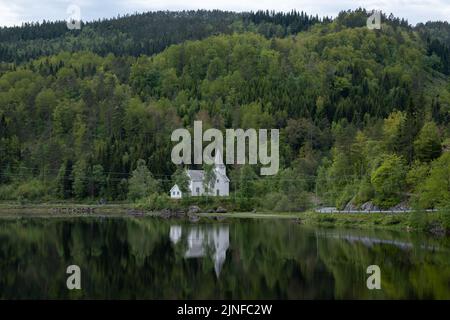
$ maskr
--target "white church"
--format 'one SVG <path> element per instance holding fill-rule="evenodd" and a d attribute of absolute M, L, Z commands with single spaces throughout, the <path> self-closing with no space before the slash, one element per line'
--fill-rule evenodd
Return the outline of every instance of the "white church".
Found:
<path fill-rule="evenodd" d="M 214 165 L 214 171 L 216 176 L 216 180 L 213 187 L 209 191 L 208 195 L 204 189 L 204 178 L 205 174 L 204 170 L 187 170 L 187 175 L 189 178 L 189 192 L 191 196 L 200 196 L 204 195 L 215 196 L 229 196 L 229 183 L 230 181 L 226 174 L 226 168 L 223 162 L 223 159 L 220 151 L 217 151 L 215 156 Z M 178 185 L 175 184 L 170 190 L 170 194 L 171 198 L 178 199 L 182 198 L 183 194 Z"/>

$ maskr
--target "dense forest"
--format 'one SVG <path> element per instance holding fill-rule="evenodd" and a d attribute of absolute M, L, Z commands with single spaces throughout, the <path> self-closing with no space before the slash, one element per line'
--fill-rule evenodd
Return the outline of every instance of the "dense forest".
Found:
<path fill-rule="evenodd" d="M 64 21 L 25 24 L 21 27 L 5 28 L 0 28 L 0 61 L 14 62 L 19 63 L 45 55 L 57 54 L 62 51 L 74 52 L 83 50 L 90 51 L 103 56 L 111 53 L 117 56 L 138 56 L 142 54 L 149 55 L 160 52 L 172 44 L 180 43 L 186 40 L 197 40 L 213 35 L 247 31 L 261 33 L 268 37 L 295 34 L 308 28 L 318 22 L 330 22 L 328 17 L 322 19 L 310 16 L 303 12 L 294 11 L 287 13 L 266 12 L 244 13 L 199 10 L 195 11 L 170 12 L 166 11 L 150 12 L 111 19 L 81 23 L 81 30 L 69 30 Z"/>
<path fill-rule="evenodd" d="M 389 208 L 400 204 L 424 208 L 437 208 L 450 206 L 450 26 L 446 23 L 426 23 L 411 27 L 406 20 L 383 15 L 381 30 L 369 30 L 365 24 L 370 13 L 362 10 L 341 12 L 335 19 L 310 16 L 302 12 L 279 13 L 273 12 L 239 13 L 215 11 L 178 12 L 153 12 L 82 24 L 81 30 L 68 31 L 63 22 L 49 22 L 0 29 L 0 199 L 26 201 L 82 200 L 137 201 L 143 197 L 148 202 L 163 201 L 172 183 L 182 178 L 182 170 L 171 163 L 170 132 L 179 127 L 191 127 L 194 120 L 203 120 L 204 127 L 227 128 L 279 128 L 281 133 L 280 150 L 281 171 L 273 177 L 259 177 L 257 168 L 248 165 L 228 167 L 233 197 L 246 200 L 246 207 L 280 211 L 302 210 L 316 204 L 357 207 L 369 202 L 381 208 Z"/>

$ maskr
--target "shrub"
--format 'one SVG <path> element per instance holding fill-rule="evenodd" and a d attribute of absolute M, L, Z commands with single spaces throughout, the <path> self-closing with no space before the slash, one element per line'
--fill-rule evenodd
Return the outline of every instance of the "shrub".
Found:
<path fill-rule="evenodd" d="M 343 209 L 344 209 L 348 202 L 352 199 L 354 194 L 355 194 L 355 186 L 352 184 L 347 184 L 344 189 L 336 201 L 336 207 L 342 210 Z"/>
<path fill-rule="evenodd" d="M 15 191 L 15 197 L 16 199 L 35 200 L 39 200 L 46 196 L 47 192 L 47 189 L 45 185 L 40 181 L 36 179 L 33 179 L 29 181 L 19 185 Z"/>
<path fill-rule="evenodd" d="M 270 211 L 274 210 L 275 206 L 276 206 L 278 201 L 279 201 L 281 196 L 280 193 L 276 192 L 271 192 L 264 197 L 260 199 L 259 206 L 263 209 L 269 211 Z"/>
<path fill-rule="evenodd" d="M 450 206 L 450 153 L 446 152 L 439 158 L 432 162 L 430 174 L 424 183 L 419 188 L 418 203 L 421 208 L 444 207 Z"/>
<path fill-rule="evenodd" d="M 418 211 L 414 210 L 416 211 L 411 212 L 409 216 L 408 223 L 409 227 L 410 227 L 417 230 L 425 230 L 427 225 L 427 219 L 426 212 L 424 211 Z"/>
<path fill-rule="evenodd" d="M 287 196 L 283 194 L 279 194 L 279 197 L 274 208 L 274 211 L 281 212 L 291 211 L 291 207 L 289 203 L 289 200 Z"/>
<path fill-rule="evenodd" d="M 174 207 L 173 203 L 168 195 L 164 194 L 163 194 L 154 193 L 149 196 L 141 199 L 136 202 L 136 207 L 143 209 L 151 210 L 155 210 L 170 209 Z"/>
<path fill-rule="evenodd" d="M 450 208 L 445 208 L 447 209 L 443 209 L 440 213 L 440 217 L 441 223 L 443 227 L 446 231 L 447 233 L 450 232 Z"/>
<path fill-rule="evenodd" d="M 0 200 L 16 200 L 17 198 L 15 195 L 15 193 L 17 189 L 17 185 L 13 184 L 10 184 L 6 185 L 0 185 Z"/>
<path fill-rule="evenodd" d="M 252 211 L 256 206 L 255 202 L 251 199 L 247 198 L 237 198 L 236 201 L 236 205 L 235 209 L 238 211 L 245 212 Z"/>
<path fill-rule="evenodd" d="M 354 202 L 355 205 L 360 205 L 372 199 L 374 195 L 374 190 L 369 180 L 367 179 L 363 179 L 360 184 L 359 187 L 358 191 L 355 197 Z"/>
<path fill-rule="evenodd" d="M 406 168 L 403 159 L 397 155 L 391 154 L 393 155 L 386 155 L 380 166 L 371 173 L 371 182 L 376 193 L 374 203 L 383 208 L 387 208 L 397 204 L 401 200 L 400 193 L 405 188 Z"/>
<path fill-rule="evenodd" d="M 136 200 L 145 197 L 152 192 L 155 193 L 159 191 L 159 184 L 157 180 L 153 178 L 153 176 L 148 169 L 144 160 L 139 159 L 137 163 L 137 167 L 132 173 L 132 175 L 128 182 L 128 198 L 132 200 Z"/>
<path fill-rule="evenodd" d="M 319 222 L 333 223 L 336 222 L 336 218 L 329 216 L 319 216 L 318 219 Z"/>
<path fill-rule="evenodd" d="M 401 220 L 397 217 L 396 217 L 391 216 L 387 217 L 385 221 L 385 225 L 396 225 L 401 223 Z"/>
<path fill-rule="evenodd" d="M 281 212 L 303 211 L 309 208 L 311 204 L 308 193 L 301 191 L 299 192 L 294 192 L 288 195 L 281 193 L 276 192 L 270 193 L 264 197 L 260 199 L 260 206 L 265 210 Z"/>
<path fill-rule="evenodd" d="M 33 179 L 26 182 L 9 184 L 7 185 L 0 185 L 0 200 L 16 200 L 22 203 L 29 201 L 34 201 L 39 200 L 41 201 L 50 199 L 49 192 L 49 188 L 40 181 L 36 179 Z"/>

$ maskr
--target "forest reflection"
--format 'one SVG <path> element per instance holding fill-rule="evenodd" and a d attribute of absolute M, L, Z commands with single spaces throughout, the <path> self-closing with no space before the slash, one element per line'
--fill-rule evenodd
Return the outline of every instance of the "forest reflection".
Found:
<path fill-rule="evenodd" d="M 0 299 L 82 298 L 123 299 L 450 299 L 450 238 L 435 238 L 411 233 L 376 230 L 325 229 L 302 226 L 290 221 L 274 220 L 235 219 L 219 222 L 215 221 L 194 223 L 146 218 L 84 218 L 20 219 L 0 220 Z M 73 264 L 80 265 L 82 290 L 69 291 L 66 286 L 66 267 Z M 368 290 L 366 286 L 367 267 L 374 264 L 381 267 L 381 290 Z"/>

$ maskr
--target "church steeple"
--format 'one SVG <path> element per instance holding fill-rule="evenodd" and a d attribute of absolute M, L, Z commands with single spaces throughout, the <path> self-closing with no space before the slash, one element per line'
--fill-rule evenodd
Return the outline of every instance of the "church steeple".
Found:
<path fill-rule="evenodd" d="M 224 175 L 226 175 L 226 166 L 224 165 L 222 155 L 220 149 L 217 148 L 216 150 L 214 163 L 215 165 L 215 170 Z"/>

